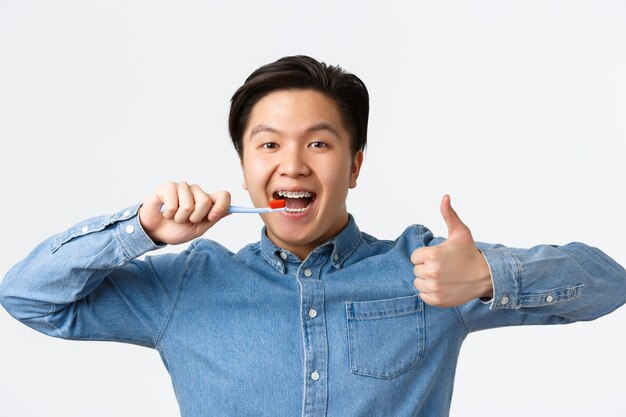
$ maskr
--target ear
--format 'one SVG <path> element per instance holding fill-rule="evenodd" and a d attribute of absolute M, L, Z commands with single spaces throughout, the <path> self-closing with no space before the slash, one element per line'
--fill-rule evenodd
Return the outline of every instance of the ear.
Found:
<path fill-rule="evenodd" d="M 240 165 L 242 172 L 243 180 L 242 184 L 242 188 L 245 190 L 248 190 L 247 182 L 246 179 L 245 172 L 243 164 L 243 158 L 240 158 Z"/>
<path fill-rule="evenodd" d="M 361 149 L 353 158 L 351 168 L 349 188 L 353 189 L 357 186 L 357 181 L 364 158 L 364 153 Z"/>

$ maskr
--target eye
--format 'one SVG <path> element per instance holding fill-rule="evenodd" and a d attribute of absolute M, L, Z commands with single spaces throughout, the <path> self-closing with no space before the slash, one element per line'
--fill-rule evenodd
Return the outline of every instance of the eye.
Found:
<path fill-rule="evenodd" d="M 266 149 L 276 149 L 278 146 L 278 144 L 273 142 L 266 142 L 268 143 L 263 143 L 261 146 L 261 148 Z"/>
<path fill-rule="evenodd" d="M 309 144 L 309 146 L 313 148 L 327 148 L 328 146 L 328 144 L 324 142 L 318 141 L 316 141 Z"/>

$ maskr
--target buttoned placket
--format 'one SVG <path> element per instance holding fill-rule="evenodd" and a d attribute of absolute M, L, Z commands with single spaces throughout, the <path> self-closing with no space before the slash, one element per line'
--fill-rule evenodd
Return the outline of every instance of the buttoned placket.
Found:
<path fill-rule="evenodd" d="M 327 407 L 328 373 L 327 367 L 328 359 L 328 346 L 324 304 L 324 284 L 321 278 L 323 262 L 327 256 L 312 254 L 300 265 L 297 274 L 301 295 L 300 310 L 304 351 L 304 368 L 303 372 L 304 384 L 304 396 L 302 416 L 325 416 Z"/>

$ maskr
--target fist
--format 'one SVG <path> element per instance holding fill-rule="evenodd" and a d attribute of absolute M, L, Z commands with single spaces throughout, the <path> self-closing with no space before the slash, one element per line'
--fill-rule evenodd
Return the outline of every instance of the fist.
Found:
<path fill-rule="evenodd" d="M 227 215 L 227 211 L 231 200 L 230 194 L 226 191 L 210 194 L 206 193 L 197 185 L 190 185 L 185 182 L 174 183 L 170 182 L 157 189 L 152 195 L 145 200 L 139 211 L 139 219 L 142 226 L 148 235 L 153 241 L 170 244 L 178 244 L 187 242 L 202 235 L 218 221 Z"/>
<path fill-rule="evenodd" d="M 442 199 L 440 207 L 441 214 L 447 226 L 448 232 L 448 238 L 446 242 L 435 246 L 418 248 L 411 254 L 411 261 L 414 265 L 415 287 L 419 290 L 421 299 L 428 304 L 440 307 L 451 307 L 460 305 L 479 297 L 491 297 L 493 292 L 489 268 L 483 256 L 476 246 L 470 230 L 461 220 L 451 206 L 449 195 L 445 195 Z"/>

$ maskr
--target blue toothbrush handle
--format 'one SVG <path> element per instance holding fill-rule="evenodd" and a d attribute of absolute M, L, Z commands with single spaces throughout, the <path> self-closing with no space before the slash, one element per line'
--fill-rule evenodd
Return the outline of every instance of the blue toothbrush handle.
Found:
<path fill-rule="evenodd" d="M 267 207 L 261 208 L 247 207 L 235 206 L 231 205 L 227 212 L 230 213 L 261 213 L 278 212 L 285 211 L 287 207 L 283 208 L 274 209 Z M 160 212 L 163 213 L 165 210 L 165 204 L 162 204 L 160 208 Z"/>
<path fill-rule="evenodd" d="M 261 208 L 247 207 L 235 206 L 231 205 L 228 210 L 228 213 L 261 213 L 278 212 L 285 211 L 286 207 L 284 208 L 274 209 L 267 207 Z"/>

